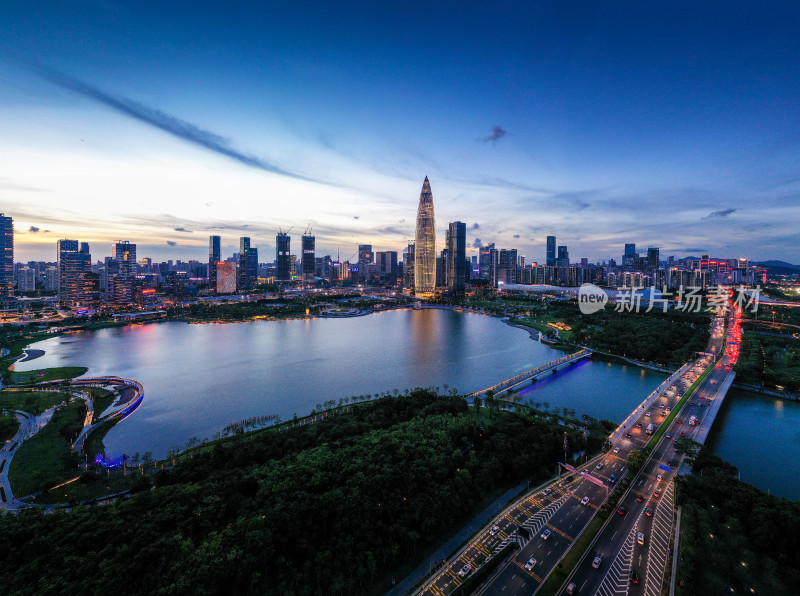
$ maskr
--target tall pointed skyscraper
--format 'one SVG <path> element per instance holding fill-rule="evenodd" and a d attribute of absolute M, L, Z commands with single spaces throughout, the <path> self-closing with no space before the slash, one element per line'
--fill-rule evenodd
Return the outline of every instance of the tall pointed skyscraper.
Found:
<path fill-rule="evenodd" d="M 435 292 L 436 282 L 436 256 L 435 225 L 433 199 L 429 181 L 427 175 L 423 184 L 418 207 L 415 242 L 415 294 L 420 297 L 431 296 Z"/>

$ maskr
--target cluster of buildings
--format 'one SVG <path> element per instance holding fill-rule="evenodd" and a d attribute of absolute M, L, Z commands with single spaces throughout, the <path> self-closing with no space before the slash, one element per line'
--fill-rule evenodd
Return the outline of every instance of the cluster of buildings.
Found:
<path fill-rule="evenodd" d="M 316 256 L 315 237 L 310 226 L 301 234 L 299 254 L 294 254 L 290 234 L 280 229 L 275 238 L 275 260 L 270 263 L 259 263 L 259 253 L 249 237 L 239 237 L 239 252 L 223 259 L 221 236 L 209 236 L 209 261 L 168 261 L 155 264 L 150 258 L 137 258 L 137 244 L 121 240 L 112 245 L 111 255 L 93 262 L 88 243 L 72 239 L 58 240 L 56 262 L 13 263 L 13 219 L 0 213 L 0 298 L 44 293 L 56 296 L 61 306 L 95 308 L 101 305 L 156 305 L 166 296 L 190 298 L 200 295 L 248 294 L 268 286 L 293 287 L 299 290 L 332 286 L 365 285 L 402 290 L 424 298 L 440 294 L 460 296 L 477 287 L 549 286 L 576 287 L 588 282 L 612 288 L 647 288 L 707 287 L 720 283 L 756 283 L 762 279 L 766 271 L 749 265 L 747 259 L 712 259 L 707 255 L 678 259 L 670 255 L 663 261 L 658 247 L 649 247 L 641 254 L 633 243 L 625 244 L 622 259 L 590 263 L 585 257 L 573 263 L 566 245 L 558 245 L 555 236 L 547 236 L 544 262 L 529 262 L 513 248 L 497 248 L 494 243 L 479 247 L 478 254 L 467 257 L 466 223 L 458 221 L 448 223 L 443 248 L 437 252 L 433 196 L 427 176 L 423 183 L 418 205 L 415 237 L 401 254 L 396 251 L 373 252 L 372 245 L 362 244 L 349 259 Z"/>

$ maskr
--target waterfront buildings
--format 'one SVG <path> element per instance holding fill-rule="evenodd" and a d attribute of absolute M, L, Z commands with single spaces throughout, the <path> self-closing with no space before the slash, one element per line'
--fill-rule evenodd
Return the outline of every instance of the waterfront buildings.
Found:
<path fill-rule="evenodd" d="M 550 267 L 554 267 L 556 264 L 556 236 L 547 236 L 546 241 L 546 266 Z"/>
<path fill-rule="evenodd" d="M 416 225 L 415 246 L 415 295 L 422 297 L 434 295 L 436 284 L 436 251 L 435 224 L 433 198 L 429 181 L 427 175 L 424 180 L 419 200 Z"/>
<path fill-rule="evenodd" d="M 237 272 L 237 290 L 244 292 L 252 290 L 257 284 L 258 257 L 258 253 L 256 248 L 251 247 L 249 237 L 241 237 Z"/>
<path fill-rule="evenodd" d="M 302 237 L 301 240 L 302 255 L 301 259 L 302 280 L 303 284 L 313 284 L 315 280 L 316 261 L 315 258 L 315 238 L 308 230 Z"/>
<path fill-rule="evenodd" d="M 290 237 L 287 232 L 280 231 L 276 237 L 276 277 L 278 282 L 283 283 L 287 283 L 292 280 L 291 271 Z"/>
<path fill-rule="evenodd" d="M 0 298 L 11 298 L 13 295 L 14 279 L 14 242 L 13 219 L 0 213 Z"/>
<path fill-rule="evenodd" d="M 457 294 L 461 294 L 464 292 L 466 283 L 466 224 L 459 221 L 449 223 L 449 225 L 446 237 L 447 257 L 448 261 L 447 266 L 447 288 Z"/>
<path fill-rule="evenodd" d="M 215 290 L 217 285 L 217 278 L 216 267 L 217 263 L 221 261 L 221 237 L 217 235 L 213 235 L 209 237 L 209 249 L 208 272 L 209 287 Z"/>

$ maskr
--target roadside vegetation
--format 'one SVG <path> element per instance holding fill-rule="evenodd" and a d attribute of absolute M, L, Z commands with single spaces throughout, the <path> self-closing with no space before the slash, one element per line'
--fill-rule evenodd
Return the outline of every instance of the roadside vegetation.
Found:
<path fill-rule="evenodd" d="M 16 433 L 19 428 L 20 424 L 16 417 L 13 413 L 4 410 L 0 410 L 0 444 L 10 440 Z"/>
<path fill-rule="evenodd" d="M 680 596 L 732 593 L 741 594 L 800 594 L 800 503 L 773 496 L 738 480 L 736 468 L 703 448 L 697 458 L 692 475 L 678 476 L 678 503 L 682 509 L 680 546 L 676 593 Z"/>
<path fill-rule="evenodd" d="M 167 592 L 289 594 L 383 593 L 390 588 L 391 575 L 401 561 L 420 561 L 427 549 L 473 516 L 486 494 L 513 486 L 528 477 L 535 483 L 551 476 L 556 462 L 562 458 L 563 427 L 548 413 L 475 410 L 462 399 L 419 389 L 403 395 L 356 404 L 332 418 L 278 432 L 262 432 L 246 442 L 231 436 L 232 448 L 218 447 L 143 478 L 137 495 L 98 508 L 82 507 L 45 516 L 35 510 L 0 518 L 0 584 L 12 593 L 105 593 L 117 590 L 130 594 Z M 581 451 L 602 443 L 605 435 L 599 432 L 585 438 L 580 428 L 567 427 L 570 450 Z M 144 491 L 152 477 L 156 489 Z M 91 549 L 94 556 L 73 555 Z"/>
<path fill-rule="evenodd" d="M 800 340 L 788 335 L 781 337 L 751 333 L 746 332 L 742 335 L 740 355 L 734 369 L 737 374 L 737 381 L 762 385 L 772 388 L 780 388 L 790 391 L 800 391 Z"/>
<path fill-rule="evenodd" d="M 58 391 L 42 391 L 9 389 L 0 390 L 0 409 L 15 410 L 20 410 L 36 416 L 58 404 L 68 401 L 71 397 L 69 393 Z"/>

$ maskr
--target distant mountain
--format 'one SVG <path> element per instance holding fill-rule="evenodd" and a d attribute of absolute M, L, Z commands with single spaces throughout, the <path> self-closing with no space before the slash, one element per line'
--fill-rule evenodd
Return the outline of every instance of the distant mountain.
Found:
<path fill-rule="evenodd" d="M 786 262 L 778 260 L 768 260 L 766 261 L 753 263 L 753 265 L 771 267 L 778 267 L 782 268 L 800 270 L 800 265 L 796 265 Z"/>

